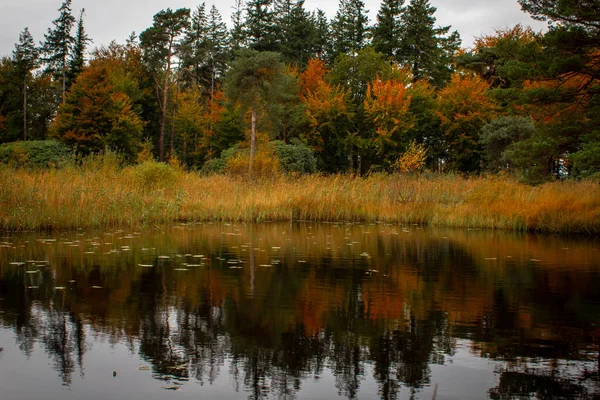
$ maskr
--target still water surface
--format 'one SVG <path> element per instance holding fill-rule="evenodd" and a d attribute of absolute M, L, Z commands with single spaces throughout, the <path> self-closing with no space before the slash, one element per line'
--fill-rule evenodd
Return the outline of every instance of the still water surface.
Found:
<path fill-rule="evenodd" d="M 10 235 L 0 238 L 0 389 L 0 399 L 240 399 L 277 398 L 324 399 L 346 398 L 435 399 L 600 398 L 600 239 L 537 236 L 485 231 L 422 229 L 417 226 L 295 223 L 291 224 L 204 224 L 143 231 L 89 232 Z"/>

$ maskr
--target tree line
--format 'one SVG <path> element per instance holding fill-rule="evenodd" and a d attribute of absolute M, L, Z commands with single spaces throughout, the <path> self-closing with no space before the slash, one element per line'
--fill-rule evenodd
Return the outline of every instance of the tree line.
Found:
<path fill-rule="evenodd" d="M 65 0 L 39 47 L 25 27 L 12 55 L 0 59 L 0 142 L 56 138 L 86 155 L 110 147 L 133 161 L 142 150 L 151 147 L 159 160 L 174 159 L 192 169 L 219 169 L 234 157 L 246 157 L 251 169 L 257 154 L 272 151 L 274 142 L 286 144 L 293 159 L 311 153 L 320 172 L 412 171 L 424 168 L 473 174 L 485 171 L 515 173 L 531 183 L 560 178 L 592 176 L 600 171 L 600 20 L 600 1 L 591 1 L 582 6 L 571 0 L 519 0 L 522 9 L 537 19 L 548 21 L 548 30 L 542 34 L 520 24 L 477 39 L 472 49 L 462 49 L 458 32 L 436 25 L 435 10 L 427 0 L 383 0 L 372 25 L 362 0 L 340 0 L 336 15 L 330 21 L 322 10 L 306 11 L 303 0 L 236 0 L 229 30 L 216 7 L 202 3 L 194 9 L 162 10 L 155 14 L 151 25 L 139 35 L 133 33 L 124 44 L 113 43 L 87 52 L 91 41 L 84 30 L 84 10 L 73 16 L 70 0 Z"/>

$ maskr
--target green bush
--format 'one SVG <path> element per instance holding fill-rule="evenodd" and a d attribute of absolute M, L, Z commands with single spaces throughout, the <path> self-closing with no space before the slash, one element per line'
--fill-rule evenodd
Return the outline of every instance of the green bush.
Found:
<path fill-rule="evenodd" d="M 57 167 L 62 165 L 65 161 L 71 157 L 71 153 L 69 147 L 59 141 L 53 140 L 44 140 L 40 141 L 25 141 L 6 143 L 0 145 L 0 162 L 17 167 L 27 167 L 38 168 Z"/>
<path fill-rule="evenodd" d="M 141 187 L 150 189 L 163 188 L 172 186 L 177 178 L 177 169 L 168 164 L 150 160 L 134 166 L 131 169 L 136 180 Z"/>
<path fill-rule="evenodd" d="M 316 172 L 316 168 L 317 162 L 313 152 L 309 147 L 298 139 L 295 138 L 290 140 L 289 145 L 282 141 L 276 141 L 272 142 L 275 148 L 276 154 L 280 161 L 281 166 L 283 170 L 288 173 L 294 173 L 307 174 Z"/>

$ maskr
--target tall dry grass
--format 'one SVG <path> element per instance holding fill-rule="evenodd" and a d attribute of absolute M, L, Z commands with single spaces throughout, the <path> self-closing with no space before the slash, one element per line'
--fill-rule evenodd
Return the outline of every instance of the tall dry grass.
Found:
<path fill-rule="evenodd" d="M 186 172 L 170 165 L 150 161 L 121 169 L 117 160 L 110 155 L 89 158 L 81 164 L 53 170 L 31 170 L 0 167 L 0 229 L 11 231 L 94 227 L 141 226 L 186 221 L 265 221 L 288 220 L 337 221 L 379 221 L 444 226 L 554 232 L 600 233 L 600 184 L 592 182 L 558 182 L 532 187 L 501 177 L 466 178 L 447 175 L 377 175 L 361 178 L 344 175 L 287 177 L 278 175 L 254 180 L 228 175 L 204 176 Z"/>

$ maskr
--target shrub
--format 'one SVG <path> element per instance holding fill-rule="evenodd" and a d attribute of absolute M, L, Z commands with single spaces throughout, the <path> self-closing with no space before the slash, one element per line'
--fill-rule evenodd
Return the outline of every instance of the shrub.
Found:
<path fill-rule="evenodd" d="M 71 156 L 69 148 L 61 142 L 54 140 L 45 140 L 41 141 L 35 141 L 13 142 L 0 145 L 0 162 L 19 167 L 44 168 L 61 166 Z"/>
<path fill-rule="evenodd" d="M 316 172 L 316 168 L 317 162 L 313 151 L 305 144 L 298 139 L 293 138 L 288 145 L 282 141 L 276 141 L 272 142 L 282 170 L 288 173 L 294 173 L 307 174 Z"/>
<path fill-rule="evenodd" d="M 136 181 L 142 188 L 151 189 L 169 187 L 173 185 L 177 177 L 177 169 L 173 168 L 171 165 L 151 160 L 132 167 L 131 168 Z"/>

